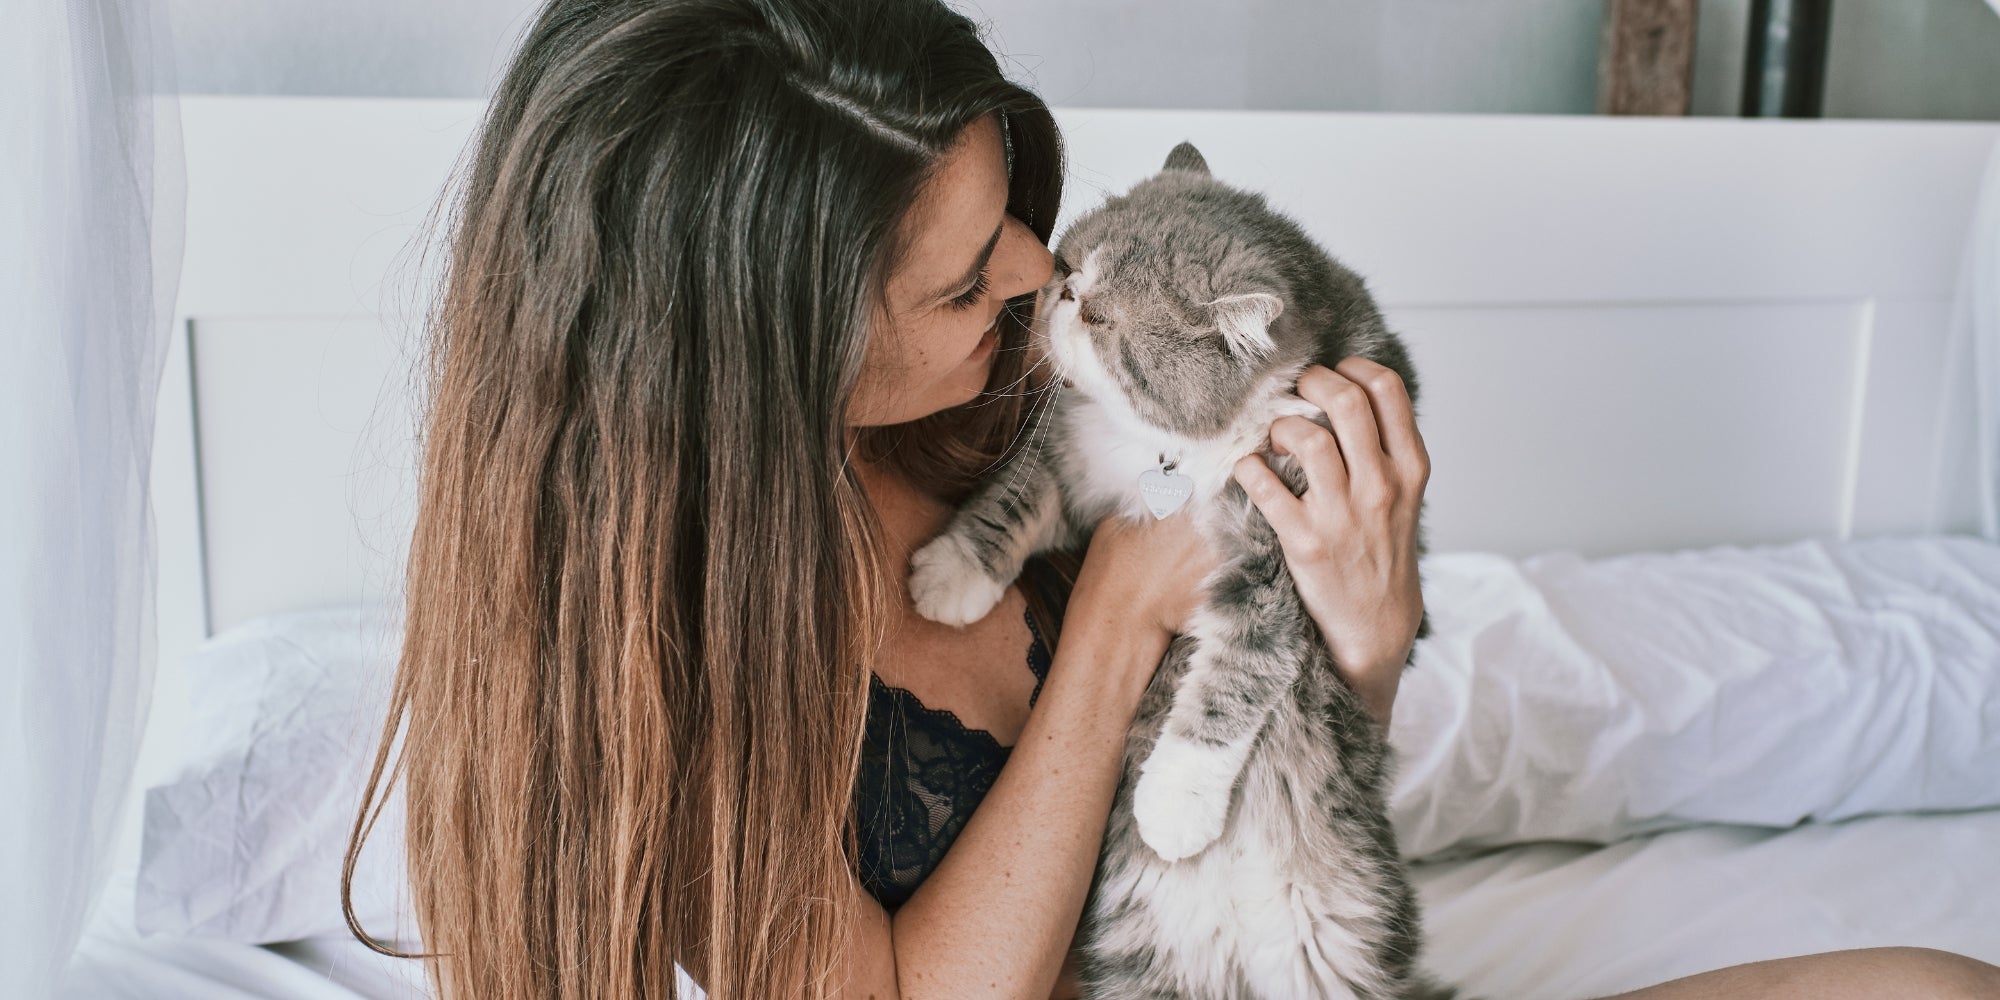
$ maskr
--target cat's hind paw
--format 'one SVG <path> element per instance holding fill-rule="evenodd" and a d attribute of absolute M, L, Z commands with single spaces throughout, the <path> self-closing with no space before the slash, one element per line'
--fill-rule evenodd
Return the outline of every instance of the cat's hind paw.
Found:
<path fill-rule="evenodd" d="M 1196 855 L 1216 840 L 1223 832 L 1234 784 L 1241 768 L 1241 758 L 1226 748 L 1206 746 L 1163 735 L 1141 768 L 1141 776 L 1134 789 L 1133 810 L 1140 837 L 1162 860 L 1175 861 Z"/>
<path fill-rule="evenodd" d="M 960 535 L 949 532 L 932 540 L 912 555 L 908 586 L 915 610 L 925 619 L 949 625 L 961 627 L 983 619 L 999 603 L 1007 584 L 994 580 L 968 542 Z"/>

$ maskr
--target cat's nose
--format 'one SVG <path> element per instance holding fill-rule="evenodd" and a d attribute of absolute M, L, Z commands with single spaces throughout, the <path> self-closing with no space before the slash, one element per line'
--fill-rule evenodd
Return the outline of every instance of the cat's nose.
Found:
<path fill-rule="evenodd" d="M 1073 301 L 1075 297 L 1071 289 L 1066 282 L 1061 287 L 1059 293 L 1059 301 Z"/>

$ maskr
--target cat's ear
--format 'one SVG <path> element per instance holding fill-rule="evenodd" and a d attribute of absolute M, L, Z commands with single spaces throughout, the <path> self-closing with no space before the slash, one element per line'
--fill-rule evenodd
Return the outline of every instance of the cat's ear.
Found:
<path fill-rule="evenodd" d="M 1192 143 L 1183 141 L 1171 150 L 1164 163 L 1163 170 L 1178 170 L 1192 172 L 1206 176 L 1211 174 L 1204 157 Z"/>
<path fill-rule="evenodd" d="M 1283 311 L 1283 301 L 1270 293 L 1257 292 L 1224 297 L 1210 303 L 1218 328 L 1231 351 L 1239 357 L 1249 360 L 1275 348 L 1275 344 L 1269 333 L 1269 326 Z"/>

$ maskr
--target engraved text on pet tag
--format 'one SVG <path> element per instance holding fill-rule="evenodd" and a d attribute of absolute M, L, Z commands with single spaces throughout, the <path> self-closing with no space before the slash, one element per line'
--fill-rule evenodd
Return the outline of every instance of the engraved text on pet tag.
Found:
<path fill-rule="evenodd" d="M 1173 514 L 1186 504 L 1191 497 L 1194 489 L 1193 478 L 1173 471 L 1177 463 L 1168 463 L 1163 458 L 1158 468 L 1144 470 L 1139 477 L 1139 487 L 1144 504 L 1156 519 L 1163 519 Z"/>

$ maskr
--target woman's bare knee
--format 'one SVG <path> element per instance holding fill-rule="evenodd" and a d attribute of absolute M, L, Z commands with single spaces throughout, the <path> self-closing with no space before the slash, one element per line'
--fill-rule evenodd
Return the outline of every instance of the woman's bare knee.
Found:
<path fill-rule="evenodd" d="M 1748 963 L 1693 975 L 1603 1000 L 1915 1000 L 2000 1000 L 2000 968 L 1954 953 L 1923 947 L 1882 947 L 1829 952 Z"/>
<path fill-rule="evenodd" d="M 2000 997 L 2000 967 L 1960 954 L 1929 948 L 1897 948 L 1892 950 L 1906 953 L 1912 980 L 1935 992 L 1936 996 L 1953 1000 L 1995 1000 Z"/>

